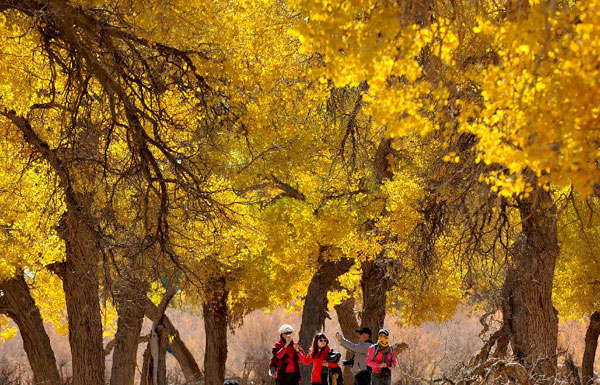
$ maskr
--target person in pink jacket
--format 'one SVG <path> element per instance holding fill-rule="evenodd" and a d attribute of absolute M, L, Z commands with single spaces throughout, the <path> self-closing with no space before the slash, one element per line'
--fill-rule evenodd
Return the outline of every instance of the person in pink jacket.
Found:
<path fill-rule="evenodd" d="M 372 345 L 369 349 L 367 356 L 366 364 L 372 369 L 371 380 L 371 385 L 391 385 L 391 372 L 390 368 L 397 366 L 397 358 L 393 348 L 389 345 L 389 331 L 383 328 L 379 330 L 377 343 Z"/>

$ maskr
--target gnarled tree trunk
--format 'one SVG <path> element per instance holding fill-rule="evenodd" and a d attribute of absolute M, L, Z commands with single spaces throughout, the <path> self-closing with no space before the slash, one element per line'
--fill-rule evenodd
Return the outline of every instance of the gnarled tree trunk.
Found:
<path fill-rule="evenodd" d="M 354 312 L 354 306 L 355 302 L 353 297 L 346 299 L 339 304 L 334 306 L 343 335 L 348 339 L 356 343 L 358 342 L 356 338 L 356 331 L 359 327 L 359 325 Z M 354 378 L 350 366 L 343 367 L 343 376 L 345 385 L 354 385 Z M 355 354 L 347 350 L 345 357 L 345 359 L 349 359 Z"/>
<path fill-rule="evenodd" d="M 181 338 L 178 331 L 174 326 L 168 317 L 164 314 L 163 324 L 167 327 L 169 334 L 172 338 L 170 346 L 175 358 L 178 362 L 187 382 L 197 381 L 202 378 L 202 374 L 194 357 Z M 156 323 L 159 317 L 158 311 L 158 307 L 152 303 L 151 299 L 145 298 L 144 302 L 145 308 L 144 308 L 146 317 Z"/>
<path fill-rule="evenodd" d="M 302 312 L 302 318 L 299 336 L 299 343 L 307 352 L 312 342 L 313 338 L 316 333 L 323 328 L 325 320 L 327 316 L 327 294 L 330 289 L 338 278 L 349 270 L 354 263 L 351 259 L 344 258 L 336 262 L 329 261 L 322 263 L 310 281 Z M 301 372 L 304 383 L 310 383 L 310 368 L 301 364 Z"/>
<path fill-rule="evenodd" d="M 594 365 L 598 341 L 600 333 L 600 312 L 595 311 L 590 318 L 590 322 L 585 337 L 585 348 L 582 361 L 582 379 L 583 385 L 589 385 L 593 383 L 594 375 Z"/>
<path fill-rule="evenodd" d="M 74 188 L 72 176 L 74 164 L 70 159 L 65 160 L 40 137 L 26 118 L 19 116 L 12 110 L 3 114 L 23 133 L 25 141 L 35 148 L 57 174 L 63 191 L 67 210 L 63 216 L 59 228 L 59 234 L 65 243 L 65 261 L 61 269 L 61 276 L 65 293 L 68 320 L 69 336 L 72 358 L 72 385 L 104 385 L 104 370 L 105 366 L 102 339 L 102 329 L 99 298 L 98 262 L 100 255 L 99 237 L 95 229 L 95 221 L 91 213 L 93 193 L 82 193 Z M 85 178 L 93 182 L 94 172 L 88 170 Z M 83 147 L 89 147 L 89 143 L 83 143 Z"/>
<path fill-rule="evenodd" d="M 537 186 L 531 197 L 521 200 L 519 206 L 522 223 L 522 232 L 511 249 L 512 263 L 508 270 L 504 288 L 503 318 L 506 331 L 510 338 L 515 357 L 534 373 L 547 379 L 556 374 L 556 354 L 558 330 L 558 320 L 557 313 L 552 304 L 552 292 L 555 264 L 559 251 L 556 221 L 556 208 L 549 192 Z M 537 184 L 537 180 L 532 180 L 533 185 Z"/>
<path fill-rule="evenodd" d="M 114 288 L 113 296 L 115 300 L 118 316 L 111 372 L 110 385 L 128 385 L 134 383 L 138 346 L 144 315 L 144 302 L 146 298 L 147 284 L 133 275 L 129 276 L 126 275 L 119 279 Z"/>
<path fill-rule="evenodd" d="M 205 381 L 206 385 L 222 385 L 225 377 L 225 366 L 227 358 L 227 338 L 228 316 L 228 308 L 227 304 L 228 294 L 225 277 L 217 279 L 213 279 L 208 293 L 208 297 L 203 305 L 203 311 L 206 339 L 205 355 L 204 362 Z"/>
<path fill-rule="evenodd" d="M 57 368 L 54 353 L 51 347 L 49 338 L 45 331 L 41 314 L 32 297 L 29 288 L 22 275 L 20 275 L 0 283 L 0 289 L 3 293 L 0 297 L 0 313 L 4 314 L 11 318 L 18 326 L 23 343 L 24 349 L 26 353 L 32 370 L 34 383 L 38 384 L 59 385 L 62 383 Z"/>
<path fill-rule="evenodd" d="M 99 299 L 99 279 L 98 275 L 99 247 L 96 242 L 97 238 L 89 218 L 85 218 L 81 213 L 90 211 L 87 203 L 85 210 L 79 210 L 79 205 L 68 205 L 69 208 L 64 218 L 64 228 L 60 233 L 65 242 L 66 257 L 63 281 L 68 318 L 69 339 L 72 355 L 73 385 L 104 385 L 104 371 L 105 367 L 100 306 Z"/>
<path fill-rule="evenodd" d="M 362 264 L 362 273 L 361 286 L 363 294 L 363 309 L 361 313 L 361 322 L 362 326 L 372 328 L 374 341 L 377 339 L 377 331 L 383 327 L 386 314 L 386 301 L 388 284 L 385 274 L 385 270 L 377 259 L 367 261 Z"/>
<path fill-rule="evenodd" d="M 388 288 L 385 269 L 381 262 L 386 250 L 382 250 L 375 259 L 368 260 L 362 263 L 362 269 L 361 286 L 363 297 L 363 307 L 360 318 L 362 327 L 369 327 L 373 333 L 373 340 L 377 339 L 376 335 L 379 329 L 383 327 L 386 313 L 386 296 Z M 376 180 L 379 185 L 383 184 L 385 180 L 391 180 L 393 177 L 390 161 L 390 157 L 394 152 L 392 145 L 392 139 L 381 139 L 376 152 L 373 166 Z M 388 215 L 385 208 L 381 213 L 382 217 Z"/>

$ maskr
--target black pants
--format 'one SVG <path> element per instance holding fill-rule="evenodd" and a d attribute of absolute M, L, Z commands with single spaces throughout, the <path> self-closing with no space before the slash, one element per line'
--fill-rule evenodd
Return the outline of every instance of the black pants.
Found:
<path fill-rule="evenodd" d="M 372 373 L 371 380 L 371 385 L 391 385 L 391 375 L 383 376 L 381 374 L 377 373 Z"/>
<path fill-rule="evenodd" d="M 355 381 L 355 385 L 370 385 L 371 379 L 371 372 L 367 370 L 363 370 L 358 373 L 354 376 Z"/>
<path fill-rule="evenodd" d="M 287 373 L 283 372 L 285 373 L 281 373 L 275 381 L 276 385 L 299 385 L 299 381 L 300 377 L 299 373 Z"/>

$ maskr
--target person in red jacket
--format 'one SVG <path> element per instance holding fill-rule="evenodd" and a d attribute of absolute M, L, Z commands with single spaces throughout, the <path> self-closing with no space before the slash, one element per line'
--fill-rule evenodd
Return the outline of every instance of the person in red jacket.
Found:
<path fill-rule="evenodd" d="M 275 379 L 276 385 L 298 385 L 301 380 L 299 362 L 305 360 L 305 354 L 298 344 L 293 341 L 293 335 L 294 329 L 290 325 L 284 324 L 279 328 L 280 337 L 272 349 L 273 356 L 269 365 L 275 372 Z"/>
<path fill-rule="evenodd" d="M 342 385 L 341 370 L 338 365 L 341 354 L 334 352 L 328 345 L 329 341 L 323 333 L 317 333 L 314 338 L 312 346 L 303 361 L 304 365 L 314 364 L 311 373 L 311 385 Z"/>

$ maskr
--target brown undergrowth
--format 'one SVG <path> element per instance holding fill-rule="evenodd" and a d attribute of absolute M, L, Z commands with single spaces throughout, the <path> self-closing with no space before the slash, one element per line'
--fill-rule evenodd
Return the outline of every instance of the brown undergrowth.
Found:
<path fill-rule="evenodd" d="M 386 325 L 390 330 L 393 343 L 405 342 L 410 347 L 399 354 L 399 366 L 393 372 L 394 385 L 440 384 L 455 385 L 477 385 L 497 383 L 517 383 L 528 385 L 523 379 L 526 372 L 516 363 L 505 360 L 491 358 L 475 365 L 468 362 L 478 353 L 493 330 L 480 337 L 482 326 L 479 321 L 480 315 L 465 308 L 458 310 L 454 318 L 443 323 L 427 322 L 417 327 L 400 326 L 397 318 L 388 317 Z M 277 330 L 280 324 L 288 323 L 299 329 L 300 313 L 287 313 L 280 310 L 269 313 L 255 312 L 246 317 L 242 326 L 228 336 L 228 346 L 227 376 L 238 378 L 242 385 L 255 385 L 270 384 L 271 380 L 267 373 L 271 347 L 277 337 Z M 31 382 L 30 370 L 18 335 L 14 339 L 0 343 L 0 385 L 25 385 Z M 578 367 L 583 353 L 586 322 L 570 321 L 561 322 L 559 337 L 559 361 L 561 365 L 556 382 L 562 384 L 572 383 L 564 362 L 569 353 Z M 179 330 L 182 337 L 200 365 L 204 354 L 204 329 L 201 316 L 177 309 L 169 309 L 169 316 Z M 70 352 L 67 338 L 60 335 L 47 325 L 61 375 L 67 382 L 70 376 Z M 183 383 L 183 378 L 173 357 L 169 354 L 167 360 L 170 383 Z M 332 319 L 327 321 L 325 332 L 330 338 L 332 348 L 340 349 L 333 337 L 339 326 L 333 310 Z M 137 360 L 140 367 L 143 348 L 141 344 Z M 111 357 L 107 358 L 107 374 L 110 373 Z M 144 324 L 143 332 L 147 332 L 150 324 Z M 600 365 L 600 360 L 596 360 L 596 367 Z"/>

